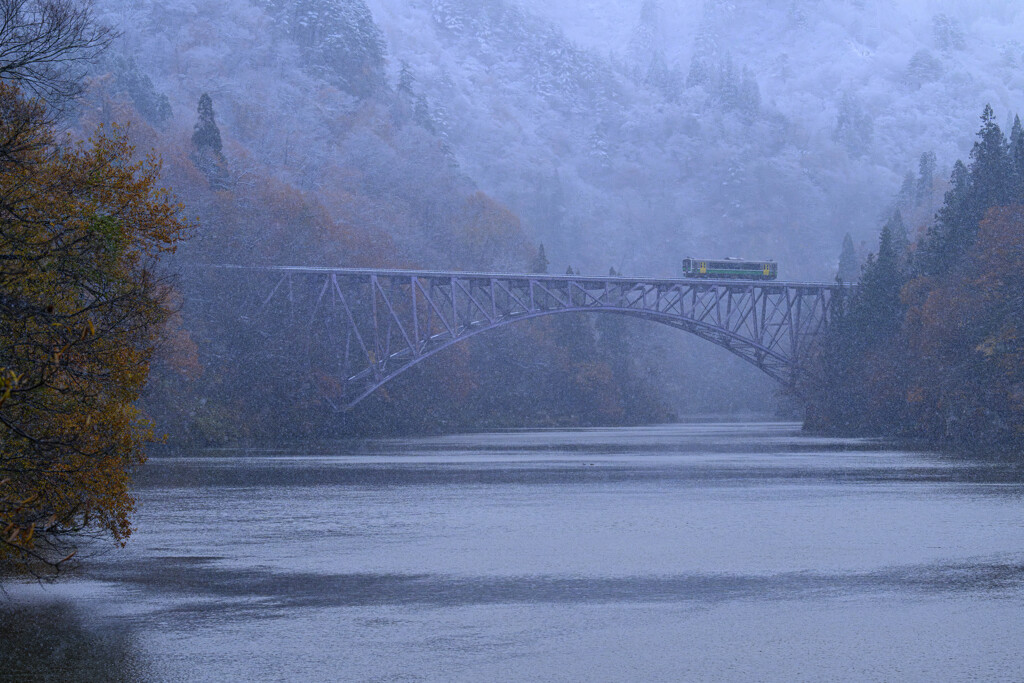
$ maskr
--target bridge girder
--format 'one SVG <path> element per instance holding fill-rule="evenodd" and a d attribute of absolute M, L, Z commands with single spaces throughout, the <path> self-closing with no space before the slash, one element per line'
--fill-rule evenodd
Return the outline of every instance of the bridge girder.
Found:
<path fill-rule="evenodd" d="M 569 312 L 610 313 L 647 319 L 697 335 L 739 356 L 783 384 L 791 383 L 810 341 L 821 332 L 830 317 L 832 298 L 839 285 L 802 282 L 534 275 L 318 268 L 270 268 L 274 283 L 258 307 L 265 313 L 272 310 L 306 322 L 311 334 L 327 335 L 337 351 L 341 392 L 339 408 L 350 409 L 389 381 L 438 352 L 471 336 L 522 320 Z"/>

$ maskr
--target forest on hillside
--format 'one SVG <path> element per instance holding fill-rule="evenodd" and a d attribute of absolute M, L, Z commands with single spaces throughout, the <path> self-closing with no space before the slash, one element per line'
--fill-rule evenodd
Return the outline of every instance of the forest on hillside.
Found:
<path fill-rule="evenodd" d="M 634 424 L 667 419 L 672 413 L 655 391 L 635 353 L 637 326 L 627 321 L 598 322 L 587 317 L 562 317 L 501 330 L 464 344 L 413 370 L 347 415 L 335 410 L 336 368 L 316 359 L 331 355 L 306 345 L 307 332 L 282 320 L 252 320 L 261 282 L 238 271 L 216 271 L 215 265 L 273 265 L 407 267 L 546 273 L 549 267 L 541 244 L 528 238 L 517 215 L 481 189 L 459 164 L 418 90 L 414 74 L 404 67 L 390 80 L 382 34 L 363 3 L 281 2 L 250 8 L 270 24 L 265 59 L 292 59 L 294 81 L 260 83 L 265 90 L 244 104 L 212 92 L 201 92 L 186 113 L 174 109 L 133 60 L 111 53 L 96 67 L 76 124 L 82 130 L 124 121 L 137 147 L 154 149 L 163 161 L 163 178 L 198 226 L 167 267 L 178 274 L 179 310 L 173 322 L 174 334 L 155 361 L 144 405 L 172 442 L 203 445 L 242 441 L 296 439 L 530 425 Z M 184 22 L 174 9 L 151 7 L 147 12 L 167 30 L 198 31 L 195 21 Z M 317 99 L 291 108 L 283 130 L 276 108 L 299 94 Z M 227 126 L 222 101 L 231 101 Z M 179 34 L 177 50 L 190 41 Z M 225 8 L 220 21 L 239 8 Z M 558 272 L 572 264 L 550 264 Z"/>
<path fill-rule="evenodd" d="M 996 6 L 969 11 L 907 7 L 907 35 L 866 30 L 884 9 L 877 3 L 794 2 L 785 12 L 768 12 L 757 2 L 707 4 L 681 12 L 670 3 L 650 0 L 603 9 L 617 16 L 623 41 L 602 46 L 587 26 L 556 23 L 559 13 L 526 1 L 270 0 L 171 5 L 140 0 L 131 4 L 97 2 L 101 17 L 124 32 L 93 70 L 76 129 L 125 119 L 139 149 L 155 148 L 164 160 L 164 177 L 200 225 L 172 265 L 181 272 L 177 343 L 157 362 L 147 404 L 172 438 L 204 443 L 279 436 L 328 435 L 529 424 L 618 424 L 662 419 L 678 412 L 762 410 L 773 401 L 774 385 L 755 371 L 685 335 L 638 321 L 553 320 L 487 334 L 411 372 L 352 415 L 339 420 L 323 392 L 333 382 L 329 368 L 315 367 L 289 344 L 293 331 L 265 323 L 257 329 L 222 293 L 248 286 L 203 275 L 200 264 L 390 266 L 518 271 L 532 269 L 543 242 L 552 272 L 678 274 L 678 259 L 693 251 L 775 257 L 785 277 L 831 278 L 842 234 L 851 234 L 852 261 L 862 262 L 871 225 L 898 208 L 911 235 L 923 228 L 939 205 L 960 136 L 955 133 L 965 102 L 974 110 L 980 92 L 1012 103 L 1023 52 L 985 18 L 994 13 L 1009 27 L 1020 17 Z M 851 45 L 859 56 L 838 72 L 814 71 Z M 753 27 L 766 21 L 779 37 L 762 57 L 749 48 L 764 41 Z M 563 326 L 585 336 L 566 351 Z M 699 375 L 700 394 L 676 390 Z M 995 40 L 998 55 L 982 47 Z"/>
<path fill-rule="evenodd" d="M 118 33 L 83 75 L 83 95 L 67 110 L 66 127 L 83 140 L 100 126 L 122 125 L 128 142 L 161 158 L 160 184 L 172 190 L 194 223 L 190 238 L 165 266 L 178 276 L 170 336 L 156 356 L 144 403 L 164 434 L 193 443 L 494 426 L 624 424 L 664 419 L 682 412 L 762 411 L 773 402 L 774 385 L 740 362 L 674 331 L 632 320 L 560 317 L 489 333 L 412 371 L 350 415 L 338 417 L 330 403 L 333 370 L 311 359 L 324 355 L 294 343 L 302 334 L 279 321 L 254 322 L 244 302 L 258 298 L 258 284 L 209 272 L 212 265 L 309 265 L 443 268 L 498 271 L 549 270 L 677 276 L 679 258 L 697 250 L 778 258 L 782 277 L 832 277 L 840 236 L 846 232 L 845 269 L 864 260 L 867 226 L 898 208 L 911 236 L 928 223 L 945 188 L 951 141 L 927 135 L 953 130 L 962 103 L 990 90 L 1001 102 L 1017 98 L 1016 75 L 1024 55 L 984 18 L 998 14 L 1008 27 L 1020 17 L 996 6 L 967 11 L 907 8 L 911 29 L 906 40 L 863 28 L 884 9 L 876 3 L 795 2 L 784 12 L 768 12 L 756 2 L 704 4 L 681 13 L 669 2 L 645 1 L 605 8 L 620 26 L 622 41 L 598 47 L 599 24 L 566 26 L 557 12 L 529 2 L 441 0 L 240 0 L 222 3 L 98 2 L 95 16 Z M 833 74 L 813 72 L 827 50 L 853 45 L 861 56 Z M 771 59 L 754 56 L 755 22 L 776 27 Z M 878 108 L 884 93 L 904 111 L 928 106 L 929 119 L 912 123 Z M 979 47 L 989 39 L 1002 41 L 999 56 Z M 799 114 L 799 102 L 815 102 L 814 113 Z M 680 391 L 699 377 L 700 392 Z"/>
<path fill-rule="evenodd" d="M 807 407 L 807 427 L 823 433 L 913 437 L 948 446 L 1002 448 L 1019 454 L 1024 437 L 1024 213 L 1024 130 L 1017 116 L 1007 137 L 996 122 L 994 111 L 986 105 L 969 162 L 956 162 L 944 201 L 927 231 L 911 242 L 900 214 L 897 210 L 881 229 L 877 253 L 866 259 L 855 294 L 839 300 L 828 331 L 818 347 L 814 365 L 800 388 Z"/>
<path fill-rule="evenodd" d="M 879 22 L 887 3 L 798 0 L 783 7 L 761 2 L 568 2 L 553 8 L 531 1 L 395 0 L 234 0 L 220 3 L 98 2 L 96 12 L 123 33 L 93 70 L 79 128 L 127 117 L 139 149 L 155 147 L 164 159 L 165 178 L 202 225 L 177 262 L 411 266 L 515 270 L 526 268 L 544 243 L 552 271 L 677 276 L 681 257 L 704 254 L 776 258 L 782 279 L 829 280 L 835 271 L 840 241 L 848 231 L 859 259 L 866 254 L 873 226 L 898 203 L 911 233 L 925 224 L 938 206 L 955 155 L 969 151 L 970 135 L 959 132 L 986 99 L 1020 110 L 1020 67 L 1024 53 L 1012 40 L 1021 13 L 995 2 L 972 8 L 911 4 L 897 8 L 898 22 Z M 632 386 L 621 399 L 593 386 L 562 403 L 586 406 L 585 393 L 608 397 L 626 421 L 679 413 L 760 413 L 773 402 L 774 384 L 726 353 L 673 330 L 625 321 Z M 202 280 L 184 274 L 180 309 L 204 376 L 187 380 L 177 404 L 159 408 L 179 434 L 191 418 L 206 426 L 194 433 L 237 434 L 219 397 L 262 386 L 260 377 L 237 377 L 240 368 L 280 374 L 269 400 L 313 395 L 326 379 L 318 373 L 288 373 L 268 360 L 233 367 L 215 331 L 238 328 L 238 321 L 196 322 L 217 314 Z M 473 371 L 461 385 L 501 407 L 523 411 L 521 395 L 501 397 L 507 386 L 542 386 L 546 369 L 593 381 L 608 374 L 568 368 L 555 358 L 520 368 L 497 351 L 492 374 Z M 221 149 L 213 155 L 192 151 L 199 101 L 208 94 Z M 444 393 L 443 420 L 503 424 L 502 413 L 480 415 Z M 582 417 L 541 409 L 529 423 L 590 424 L 603 414 L 592 405 Z M 919 159 L 929 153 L 934 161 L 930 181 L 918 187 Z M 402 388 L 377 397 L 391 402 L 410 393 Z M 678 389 L 699 377 L 700 393 Z M 908 202 L 904 188 L 909 173 L 914 183 Z M 476 345 L 500 344 L 486 335 Z"/>

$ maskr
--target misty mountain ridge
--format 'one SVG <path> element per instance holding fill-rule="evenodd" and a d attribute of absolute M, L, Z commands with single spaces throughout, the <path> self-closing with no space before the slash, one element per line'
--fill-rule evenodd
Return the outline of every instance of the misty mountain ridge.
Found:
<path fill-rule="evenodd" d="M 432 176 L 401 155 L 402 145 L 439 145 L 464 178 L 514 209 L 530 241 L 546 243 L 551 261 L 601 273 L 610 265 L 627 272 L 673 275 L 686 254 L 731 254 L 780 259 L 783 277 L 831 278 L 843 234 L 851 231 L 857 243 L 869 243 L 922 152 L 934 150 L 938 160 L 937 184 L 929 201 L 907 211 L 915 229 L 930 218 L 953 159 L 967 155 L 981 106 L 990 101 L 1002 118 L 1021 108 L 1024 50 L 1016 39 L 1024 17 L 1011 2 L 963 8 L 958 3 L 794 2 L 620 3 L 585 1 L 553 4 L 499 0 L 374 0 L 356 3 L 274 1 L 253 3 L 110 6 L 116 24 L 135 22 L 147 39 L 135 38 L 139 67 L 166 91 L 178 116 L 189 116 L 200 91 L 212 91 L 224 131 L 279 174 L 314 192 L 388 158 L 388 175 L 413 185 Z M 404 97 L 421 133 L 402 126 L 404 142 L 351 126 L 352 120 L 386 116 L 379 103 Z M 344 20 L 362 32 L 348 43 L 322 28 Z M 402 235 L 414 231 L 360 213 L 382 231 Z M 351 61 L 352 44 L 378 51 L 364 64 Z M 345 84 L 354 74 L 366 82 L 358 87 Z"/>
<path fill-rule="evenodd" d="M 557 260 L 577 258 L 586 267 L 603 252 L 618 255 L 617 268 L 673 273 L 674 258 L 684 252 L 772 255 L 785 262 L 784 275 L 829 278 L 844 231 L 867 243 L 891 207 L 904 178 L 923 152 L 935 150 L 942 179 L 954 160 L 968 152 L 981 108 L 988 101 L 1005 117 L 1021 108 L 1024 54 L 1015 39 L 1024 18 L 1011 3 L 995 3 L 973 10 L 946 3 L 795 2 L 774 8 L 764 2 L 708 2 L 699 10 L 666 2 L 566 3 L 375 0 L 371 5 L 388 39 L 393 60 L 410 64 L 428 101 L 440 103 L 457 156 L 477 182 L 514 208 Z M 914 215 L 916 228 L 929 219 L 942 190 L 937 186 L 929 204 Z"/>

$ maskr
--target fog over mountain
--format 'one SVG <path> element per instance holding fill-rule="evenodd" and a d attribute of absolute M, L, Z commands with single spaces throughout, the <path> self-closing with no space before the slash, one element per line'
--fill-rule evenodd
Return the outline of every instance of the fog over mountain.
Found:
<path fill-rule="evenodd" d="M 551 272 L 617 273 L 673 277 L 687 255 L 778 259 L 780 279 L 833 280 L 847 232 L 862 260 L 875 248 L 879 228 L 897 207 L 912 233 L 923 231 L 940 205 L 954 160 L 968 156 L 986 102 L 1006 124 L 1024 108 L 1024 11 L 1016 2 L 913 2 L 814 0 L 707 2 L 562 0 L 254 0 L 158 2 L 98 0 L 100 16 L 122 34 L 97 70 L 82 116 L 83 125 L 129 119 L 139 149 L 157 148 L 164 159 L 166 179 L 202 226 L 179 261 L 527 271 L 543 243 Z M 764 406 L 775 384 L 721 350 L 671 330 L 630 321 L 625 367 L 686 412 Z M 195 149 L 196 106 L 208 92 L 224 149 L 209 157 Z M 201 282 L 185 301 L 203 301 Z M 204 364 L 230 357 L 227 351 L 210 354 Z"/>
<path fill-rule="evenodd" d="M 533 2 L 497 0 L 370 0 L 365 6 L 384 41 L 380 71 L 386 88 L 398 88 L 402 69 L 422 122 L 444 142 L 466 176 L 520 215 L 528 238 L 546 244 L 552 262 L 589 270 L 677 274 L 679 258 L 687 254 L 771 256 L 783 262 L 781 278 L 831 278 L 844 232 L 851 232 L 856 243 L 868 244 L 924 151 L 936 153 L 935 190 L 913 218 L 918 228 L 930 217 L 954 159 L 967 155 L 981 107 L 991 102 L 1001 120 L 1024 108 L 1024 13 L 1015 2 L 675 2 L 654 0 Z M 282 24 L 308 10 L 322 19 L 329 2 L 105 3 L 111 22 L 125 30 L 124 51 L 173 100 L 177 117 L 189 112 L 200 91 L 211 91 L 227 135 L 259 147 L 253 154 L 280 162 L 280 171 L 308 187 L 324 183 L 321 169 L 340 165 L 332 149 L 359 156 L 358 150 L 332 134 L 331 117 L 373 92 L 371 84 L 334 93 L 322 87 L 326 72 L 365 69 L 367 65 L 323 62 L 315 69 L 300 69 L 317 32 L 292 32 Z"/>
<path fill-rule="evenodd" d="M 782 277 L 828 278 L 833 274 L 843 233 L 850 231 L 858 243 L 870 243 L 909 171 L 916 174 L 920 155 L 933 150 L 938 160 L 936 179 L 945 179 L 953 160 L 968 153 L 981 107 L 988 102 L 1004 118 L 1021 109 L 1024 80 L 1023 11 L 1014 2 L 640 2 L 541 2 L 375 0 L 371 6 L 388 39 L 392 62 L 409 62 L 428 101 L 434 103 L 460 161 L 481 184 L 519 212 L 534 235 L 550 243 L 555 262 L 571 260 L 593 269 L 609 262 L 621 269 L 672 273 L 682 253 L 772 255 L 783 262 Z M 914 222 L 923 226 L 942 193 L 937 186 Z"/>

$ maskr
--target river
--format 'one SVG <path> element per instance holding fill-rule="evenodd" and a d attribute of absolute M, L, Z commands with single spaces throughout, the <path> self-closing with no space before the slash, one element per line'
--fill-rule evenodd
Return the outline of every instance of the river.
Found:
<path fill-rule="evenodd" d="M 82 571 L 55 584 L 7 583 L 0 597 L 0 679 L 98 680 L 617 681 L 1021 680 L 1024 667 L 1024 473 L 1012 464 L 898 450 L 870 441 L 823 439 L 801 435 L 796 424 L 674 424 L 634 429 L 535 431 L 350 442 L 319 449 L 227 450 L 151 458 L 137 476 L 137 530 L 127 547 L 90 556 Z"/>

